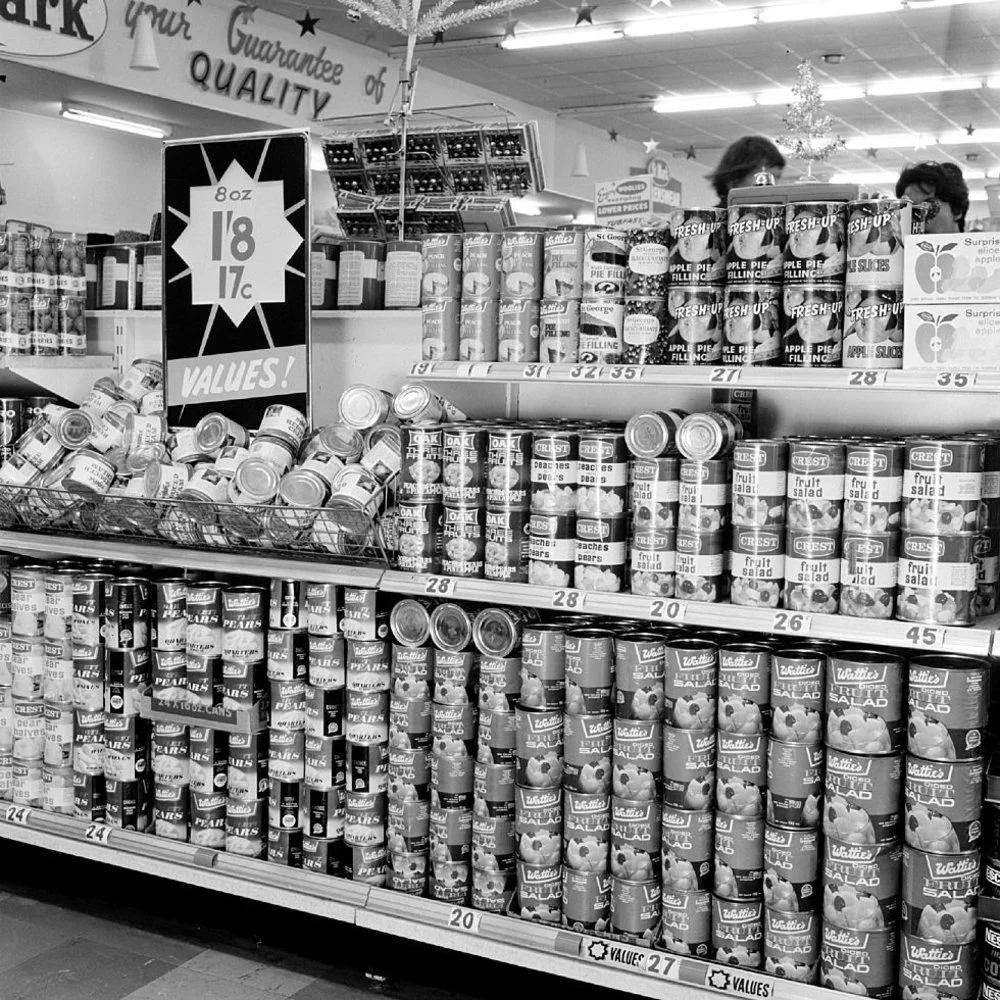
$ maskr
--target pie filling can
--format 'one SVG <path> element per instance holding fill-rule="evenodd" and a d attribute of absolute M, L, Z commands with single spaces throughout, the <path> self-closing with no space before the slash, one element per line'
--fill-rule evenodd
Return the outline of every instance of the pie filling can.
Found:
<path fill-rule="evenodd" d="M 464 234 L 462 249 L 462 300 L 485 299 L 499 300 L 501 280 L 501 250 L 502 234 L 496 232 Z"/>
<path fill-rule="evenodd" d="M 780 284 L 782 279 L 785 236 L 785 206 L 772 204 L 739 204 L 728 207 L 727 231 L 729 239 L 726 268 L 726 285 L 736 285 L 745 283 Z"/>
<path fill-rule="evenodd" d="M 671 221 L 671 250 L 669 258 L 669 278 L 671 286 L 682 285 L 723 285 L 726 279 L 727 213 L 726 208 L 693 208 L 678 210 Z"/>
<path fill-rule="evenodd" d="M 619 299 L 624 296 L 627 277 L 627 266 L 630 255 L 628 234 L 620 230 L 595 228 L 587 231 L 584 236 L 583 259 L 583 299 Z"/>
<path fill-rule="evenodd" d="M 842 366 L 854 369 L 898 369 L 903 367 L 904 310 L 902 289 L 852 287 L 846 293 Z"/>
<path fill-rule="evenodd" d="M 721 363 L 723 352 L 724 300 L 722 288 L 715 286 L 687 285 L 672 284 L 667 295 L 666 365 L 714 365 Z"/>
<path fill-rule="evenodd" d="M 580 301 L 573 299 L 560 300 L 547 298 L 541 301 L 540 306 L 539 360 L 544 363 L 576 363 L 579 359 L 580 315 Z"/>
<path fill-rule="evenodd" d="M 727 284 L 724 296 L 724 338 L 721 363 L 728 366 L 755 366 L 779 364 L 782 354 L 781 315 L 781 297 L 779 288 L 763 285 L 739 285 Z"/>
<path fill-rule="evenodd" d="M 811 283 L 825 281 L 843 281 L 846 270 L 847 234 L 846 229 L 846 211 L 843 202 L 793 202 L 785 206 L 785 231 L 786 235 L 783 274 L 785 284 Z"/>
<path fill-rule="evenodd" d="M 909 201 L 890 199 L 868 199 L 849 202 L 847 206 L 847 247 L 846 282 L 848 287 L 899 288 L 903 283 L 904 238 L 911 234 L 912 210 Z"/>
<path fill-rule="evenodd" d="M 579 343 L 578 358 L 581 363 L 590 364 L 616 364 L 620 362 L 623 350 L 624 306 L 620 300 L 610 299 L 583 300 L 580 307 Z"/>
<path fill-rule="evenodd" d="M 783 293 L 783 315 L 782 334 L 784 367 L 840 367 L 843 343 L 845 295 L 842 285 L 795 285 L 785 287 Z"/>
<path fill-rule="evenodd" d="M 460 354 L 460 303 L 453 299 L 425 299 L 421 307 L 422 321 L 421 358 L 426 361 L 458 361 Z"/>
<path fill-rule="evenodd" d="M 460 307 L 459 326 L 459 360 L 468 361 L 498 361 L 499 304 L 497 300 L 483 299 L 474 301 L 463 300 Z"/>
<path fill-rule="evenodd" d="M 543 246 L 543 293 L 546 298 L 560 300 L 581 299 L 583 292 L 583 266 L 585 235 L 581 230 L 556 230 L 545 232 Z"/>

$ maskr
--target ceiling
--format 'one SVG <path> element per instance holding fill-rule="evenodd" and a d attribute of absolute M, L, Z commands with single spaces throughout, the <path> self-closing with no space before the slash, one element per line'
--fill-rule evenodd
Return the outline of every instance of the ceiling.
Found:
<path fill-rule="evenodd" d="M 422 43 L 417 49 L 424 66 L 461 80 L 638 140 L 654 137 L 666 151 L 695 150 L 698 160 L 711 166 L 729 142 L 749 132 L 774 136 L 781 131 L 782 106 L 665 115 L 652 112 L 651 100 L 662 95 L 693 95 L 727 90 L 756 91 L 793 85 L 799 60 L 812 59 L 820 84 L 866 84 L 887 78 L 958 74 L 985 76 L 1000 72 L 1000 2 L 923 10 L 912 0 L 910 10 L 798 23 L 756 25 L 740 28 L 514 51 L 498 48 L 506 19 L 485 20 L 448 33 L 443 44 Z M 837 131 L 847 139 L 864 134 L 974 130 L 1000 127 L 1000 90 L 985 89 L 919 96 L 871 97 L 828 104 Z M 823 171 L 897 172 L 902 165 L 916 159 L 952 159 L 968 168 L 1000 174 L 1000 146 L 976 142 L 974 131 L 967 143 L 938 148 L 840 151 Z M 367 21 L 352 23 L 337 0 L 257 0 L 258 7 L 299 19 L 309 10 L 320 19 L 319 28 L 386 51 L 400 43 L 402 37 Z M 593 10 L 593 24 L 617 25 L 634 19 L 770 4 L 771 0 L 687 0 L 661 0 L 652 9 L 646 0 L 603 0 Z M 516 32 L 574 27 L 577 5 L 566 0 L 543 0 L 517 13 Z M 822 55 L 841 52 L 846 59 L 839 65 L 825 65 Z"/>

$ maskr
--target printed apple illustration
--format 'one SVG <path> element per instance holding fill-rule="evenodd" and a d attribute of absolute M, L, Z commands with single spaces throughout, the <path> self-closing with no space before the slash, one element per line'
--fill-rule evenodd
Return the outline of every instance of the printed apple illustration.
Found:
<path fill-rule="evenodd" d="M 947 243 L 937 250 L 931 243 L 924 241 L 917 245 L 923 251 L 915 262 L 915 271 L 918 283 L 925 293 L 940 293 L 943 289 L 944 283 L 952 278 L 955 272 L 955 258 L 949 251 L 955 249 L 957 243 Z"/>
<path fill-rule="evenodd" d="M 915 341 L 918 352 L 923 360 L 929 363 L 939 363 L 946 360 L 950 357 L 955 346 L 955 329 L 952 322 L 957 318 L 957 314 L 949 314 L 939 318 L 928 312 L 922 312 L 917 315 L 923 321 L 915 332 Z"/>

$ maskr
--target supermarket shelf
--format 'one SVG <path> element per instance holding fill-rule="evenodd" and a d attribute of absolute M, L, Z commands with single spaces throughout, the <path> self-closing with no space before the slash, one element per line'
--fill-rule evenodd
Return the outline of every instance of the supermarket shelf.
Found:
<path fill-rule="evenodd" d="M 436 381 L 479 381 L 528 383 L 598 385 L 629 385 L 647 387 L 735 387 L 782 390 L 831 390 L 908 392 L 915 391 L 994 393 L 1000 391 L 1000 372 L 977 372 L 902 370 L 867 371 L 844 369 L 799 369 L 756 367 L 687 367 L 634 365 L 532 364 L 500 362 L 422 362 L 411 365 L 410 375 Z"/>
<path fill-rule="evenodd" d="M 98 540 L 69 535 L 41 534 L 0 530 L 0 549 L 27 556 L 78 558 L 82 555 L 119 561 L 143 563 L 157 566 L 182 567 L 218 574 L 237 574 L 264 578 L 283 577 L 368 588 L 378 587 L 383 570 L 377 566 L 357 566 L 273 557 L 262 554 L 258 556 L 224 551 L 207 551 L 126 540 Z"/>
<path fill-rule="evenodd" d="M 988 655 L 994 652 L 994 630 L 1000 626 L 1000 615 L 985 619 L 975 628 L 918 625 L 899 621 L 879 621 L 830 615 L 809 614 L 621 594 L 608 594 L 521 584 L 514 584 L 386 571 L 379 586 L 386 592 L 441 597 L 497 604 L 546 608 L 562 612 L 584 611 L 609 616 L 740 630 L 750 632 L 786 634 L 792 638 L 818 638 L 927 651 Z"/>
<path fill-rule="evenodd" d="M 556 927 L 478 911 L 231 855 L 211 849 L 84 822 L 67 816 L 10 806 L 0 809 L 0 838 L 306 913 L 441 947 L 608 988 L 661 1000 L 703 1000 L 707 993 L 725 992 L 753 1000 L 828 1000 L 828 991 L 762 975 L 569 932 Z"/>
<path fill-rule="evenodd" d="M 313 320 L 360 320 L 404 316 L 415 322 L 419 326 L 421 315 L 420 308 L 412 309 L 364 310 L 314 310 L 312 314 Z M 88 312 L 88 320 L 92 318 L 100 321 L 105 319 L 126 321 L 149 318 L 159 322 L 163 316 L 161 310 L 100 310 Z"/>
<path fill-rule="evenodd" d="M 27 394 L 40 390 L 66 399 L 75 404 L 79 404 L 96 380 L 103 376 L 111 376 L 115 373 L 111 355 L 96 354 L 77 357 L 53 357 L 0 355 L 0 393 Z"/>

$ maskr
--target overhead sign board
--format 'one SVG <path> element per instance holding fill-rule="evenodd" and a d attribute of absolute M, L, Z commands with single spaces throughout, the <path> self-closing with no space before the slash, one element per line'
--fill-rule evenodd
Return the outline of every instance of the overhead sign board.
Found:
<path fill-rule="evenodd" d="M 55 57 L 68 55 L 86 50 L 102 38 L 108 26 L 108 12 L 106 0 L 3 0 L 0 4 L 0 55 L 10 55 L 36 57 Z"/>

